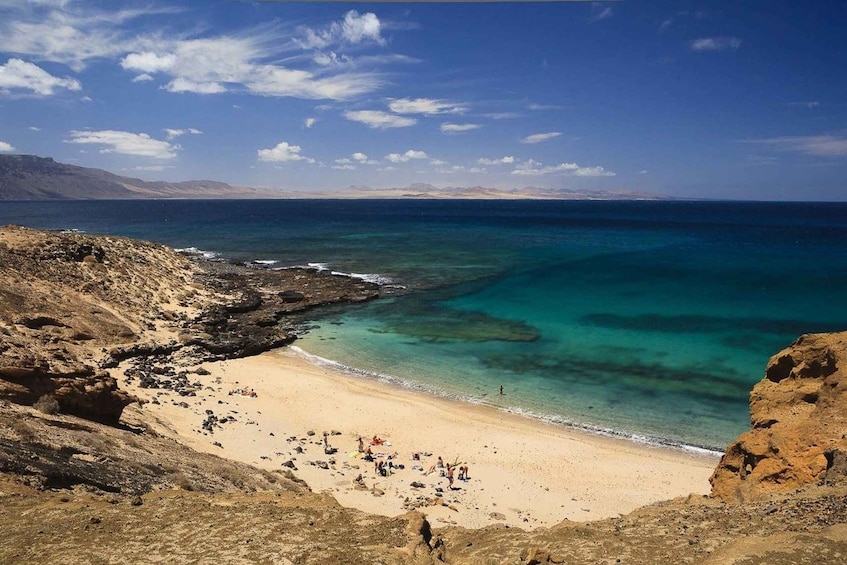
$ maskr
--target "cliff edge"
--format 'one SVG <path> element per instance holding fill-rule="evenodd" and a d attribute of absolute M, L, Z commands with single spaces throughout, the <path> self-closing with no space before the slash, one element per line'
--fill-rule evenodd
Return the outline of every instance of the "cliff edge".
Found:
<path fill-rule="evenodd" d="M 745 433 L 729 446 L 710 480 L 713 495 L 727 501 L 743 501 L 769 494 L 789 492 L 808 484 L 843 481 L 847 472 L 847 331 L 841 333 L 804 335 L 770 359 L 763 379 L 755 385 L 750 395 L 751 430 Z"/>

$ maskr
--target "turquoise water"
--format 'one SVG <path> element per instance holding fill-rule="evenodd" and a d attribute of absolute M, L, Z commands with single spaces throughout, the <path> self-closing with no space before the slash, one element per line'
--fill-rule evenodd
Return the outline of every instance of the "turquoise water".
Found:
<path fill-rule="evenodd" d="M 847 306 L 841 294 L 847 280 L 847 206 L 838 204 L 795 204 L 676 202 L 497 202 L 349 201 L 133 202 L 0 203 L 0 220 L 45 228 L 71 228 L 151 239 L 177 247 L 196 247 L 238 261 L 266 260 L 281 266 L 317 263 L 340 272 L 375 275 L 405 288 L 405 293 L 361 306 L 331 309 L 297 345 L 307 352 L 371 374 L 444 395 L 486 403 L 556 421 L 650 441 L 721 449 L 748 425 L 747 403 L 750 386 L 761 378 L 768 358 L 802 333 L 845 328 Z"/>

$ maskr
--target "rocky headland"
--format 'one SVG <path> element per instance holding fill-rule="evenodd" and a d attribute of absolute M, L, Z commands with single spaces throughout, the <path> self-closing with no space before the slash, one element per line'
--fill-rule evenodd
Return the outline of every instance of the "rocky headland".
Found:
<path fill-rule="evenodd" d="M 712 476 L 712 496 L 690 496 L 650 505 L 623 516 L 590 522 L 569 522 L 528 531 L 502 524 L 475 530 L 456 527 L 434 528 L 417 510 L 391 518 L 342 507 L 329 495 L 314 493 L 286 467 L 271 471 L 193 451 L 161 432 L 168 427 L 119 386 L 123 379 L 189 398 L 201 388 L 202 363 L 251 355 L 292 342 L 313 308 L 377 298 L 381 289 L 363 281 L 306 270 L 276 271 L 194 261 L 161 245 L 113 237 L 38 231 L 9 226 L 0 228 L 0 536 L 0 563 L 222 562 L 237 563 L 765 563 L 840 562 L 847 558 L 847 468 L 845 461 L 847 409 L 843 371 L 847 363 L 847 333 L 804 336 L 771 359 L 763 380 L 751 392 L 751 430 L 730 446 Z"/>
<path fill-rule="evenodd" d="M 361 302 L 379 296 L 379 286 L 367 282 L 306 269 L 266 270 L 229 264 L 194 261 L 162 245 L 116 237 L 96 237 L 78 233 L 43 232 L 14 226 L 0 227 L 0 398 L 29 406 L 39 401 L 58 403 L 58 411 L 106 423 L 117 424 L 123 409 L 135 399 L 118 389 L 116 377 L 109 372 L 122 361 L 133 358 L 146 367 L 154 357 L 160 366 L 170 363 L 184 365 L 252 355 L 293 342 L 302 320 L 297 315 L 322 304 Z"/>

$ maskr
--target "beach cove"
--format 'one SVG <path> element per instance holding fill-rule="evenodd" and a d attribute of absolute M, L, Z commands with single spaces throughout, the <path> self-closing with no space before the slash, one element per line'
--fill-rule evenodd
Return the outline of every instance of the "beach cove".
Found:
<path fill-rule="evenodd" d="M 417 507 L 435 526 L 454 525 L 474 528 L 498 523 L 528 529 L 553 526 L 563 520 L 586 521 L 617 516 L 654 502 L 689 495 L 706 495 L 710 490 L 708 479 L 718 460 L 716 456 L 648 445 L 593 434 L 508 413 L 490 407 L 451 400 L 353 375 L 314 364 L 297 351 L 282 348 L 255 357 L 204 364 L 196 380 L 203 385 L 194 396 L 182 397 L 170 391 L 133 385 L 126 389 L 147 401 L 142 410 L 155 417 L 157 430 L 193 448 L 266 469 L 290 469 L 315 492 L 327 493 L 344 506 L 391 517 Z M 387 477 L 377 475 L 373 464 L 363 460 L 356 450 L 359 436 L 367 441 L 377 435 L 386 444 L 370 447 L 377 454 L 393 455 L 394 473 Z M 455 481 L 452 489 L 438 471 L 426 476 L 413 465 L 428 470 L 441 455 L 445 463 L 467 464 L 469 481 Z M 323 432 L 336 454 L 325 454 Z M 414 452 L 421 453 L 419 461 L 413 459 Z"/>
<path fill-rule="evenodd" d="M 843 204 L 726 202 L 474 201 L 294 201 L 148 201 L 8 202 L 0 213 L 3 221 L 47 229 L 77 229 L 88 234 L 112 234 L 156 241 L 197 256 L 269 269 L 305 266 L 386 283 L 398 293 L 360 306 L 323 310 L 312 319 L 297 345 L 309 353 L 359 371 L 450 398 L 479 402 L 561 424 L 658 443 L 720 451 L 749 425 L 748 394 L 772 354 L 803 333 L 838 330 L 847 315 L 847 306 L 839 298 L 847 279 L 847 256 L 841 243 L 847 231 Z M 797 264 L 828 264 L 828 269 L 797 269 Z M 496 395 L 499 384 L 506 386 L 507 397 Z"/>

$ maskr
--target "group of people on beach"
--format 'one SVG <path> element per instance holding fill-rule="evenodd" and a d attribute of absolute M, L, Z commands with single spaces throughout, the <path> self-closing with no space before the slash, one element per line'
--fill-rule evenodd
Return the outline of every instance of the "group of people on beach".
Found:
<path fill-rule="evenodd" d="M 436 463 L 431 466 L 424 474 L 427 476 L 439 470 L 441 475 L 447 477 L 449 485 L 452 488 L 456 471 L 458 471 L 458 475 L 457 479 L 461 481 L 469 481 L 468 468 L 467 464 L 459 465 L 458 462 L 452 464 L 448 463 L 445 465 L 441 456 L 439 456 Z"/>
<path fill-rule="evenodd" d="M 386 444 L 385 440 L 375 435 L 366 446 L 362 437 L 358 437 L 358 451 L 366 461 L 373 462 L 375 471 L 378 475 L 386 477 L 392 474 L 395 469 L 405 469 L 405 464 L 394 464 L 399 453 L 395 452 L 390 454 L 382 453 L 374 453 L 372 447 L 381 446 Z M 424 476 L 428 476 L 438 471 L 441 476 L 447 478 L 449 487 L 453 488 L 454 479 L 465 481 L 469 480 L 468 468 L 466 464 L 459 465 L 458 461 L 452 464 L 445 464 L 442 457 L 438 456 L 437 461 L 429 467 L 427 471 L 423 472 L 423 466 L 415 464 L 412 468 L 422 471 Z M 431 456 L 431 453 L 416 452 L 412 453 L 412 461 L 421 461 L 422 456 Z"/>
<path fill-rule="evenodd" d="M 250 397 L 254 398 L 258 397 L 258 395 L 253 388 L 237 388 L 229 391 L 228 395 L 232 396 L 233 395 L 238 395 Z"/>

